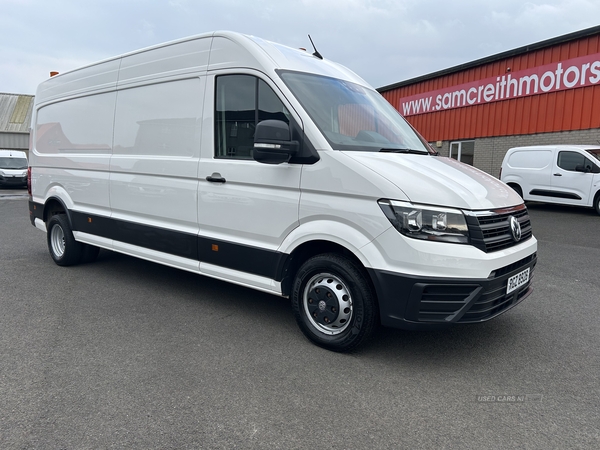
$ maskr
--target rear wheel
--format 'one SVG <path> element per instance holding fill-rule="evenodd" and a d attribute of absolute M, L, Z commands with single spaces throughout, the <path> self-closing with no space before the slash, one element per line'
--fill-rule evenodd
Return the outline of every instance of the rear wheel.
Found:
<path fill-rule="evenodd" d="M 292 305 L 298 325 L 307 338 L 319 346 L 335 351 L 343 352 L 352 350 L 371 335 L 377 323 L 377 310 L 375 296 L 362 268 L 349 259 L 336 254 L 322 254 L 307 260 L 299 269 L 292 288 Z"/>
<path fill-rule="evenodd" d="M 80 261 L 82 254 L 82 244 L 78 243 L 74 238 L 65 214 L 58 214 L 51 217 L 47 224 L 47 241 L 50 254 L 55 263 L 61 266 L 67 266 L 76 264 Z"/>
<path fill-rule="evenodd" d="M 594 201 L 594 206 L 596 211 L 600 216 L 600 190 L 596 195 Z"/>

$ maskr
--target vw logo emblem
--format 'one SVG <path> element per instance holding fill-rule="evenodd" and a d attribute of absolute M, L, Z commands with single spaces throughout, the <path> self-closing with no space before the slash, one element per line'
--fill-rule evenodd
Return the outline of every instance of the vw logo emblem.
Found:
<path fill-rule="evenodd" d="M 319 300 L 318 306 L 320 311 L 323 312 L 326 308 L 326 302 L 322 300 L 320 302 Z"/>
<path fill-rule="evenodd" d="M 516 242 L 520 241 L 522 234 L 521 227 L 519 222 L 516 217 L 512 216 L 511 216 L 509 220 L 510 227 L 513 239 Z"/>

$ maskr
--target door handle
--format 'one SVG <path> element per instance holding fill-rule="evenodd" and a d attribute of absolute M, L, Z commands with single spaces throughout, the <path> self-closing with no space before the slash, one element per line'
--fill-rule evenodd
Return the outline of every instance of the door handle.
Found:
<path fill-rule="evenodd" d="M 222 177 L 220 173 L 216 173 L 216 172 L 211 175 L 206 177 L 206 180 L 210 182 L 223 183 L 227 182 L 225 181 L 227 180 L 223 177 Z"/>
<path fill-rule="evenodd" d="M 554 176 L 561 176 L 563 175 L 559 173 L 555 173 Z"/>

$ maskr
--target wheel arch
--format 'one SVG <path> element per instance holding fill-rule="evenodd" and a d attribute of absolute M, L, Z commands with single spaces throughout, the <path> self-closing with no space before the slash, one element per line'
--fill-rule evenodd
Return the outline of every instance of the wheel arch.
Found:
<path fill-rule="evenodd" d="M 44 204 L 43 215 L 43 220 L 46 224 L 50 218 L 54 215 L 59 214 L 65 214 L 67 218 L 69 225 L 72 229 L 72 224 L 71 215 L 70 211 L 65 202 L 59 197 L 55 196 L 51 196 L 46 200 Z"/>
<path fill-rule="evenodd" d="M 287 259 L 283 269 L 281 285 L 282 293 L 285 297 L 290 295 L 294 279 L 298 271 L 304 262 L 312 257 L 320 254 L 331 253 L 343 256 L 355 263 L 364 273 L 367 280 L 368 279 L 375 293 L 373 281 L 360 258 L 349 249 L 341 244 L 328 240 L 320 239 L 319 240 L 307 241 L 301 244 L 292 251 Z"/>
<path fill-rule="evenodd" d="M 596 211 L 599 215 L 600 213 L 600 188 L 595 194 L 593 198 L 593 202 L 592 207 L 597 210 Z"/>
<path fill-rule="evenodd" d="M 307 260 L 313 256 L 326 253 L 333 253 L 345 256 L 365 272 L 367 278 L 373 287 L 374 283 L 366 269 L 371 266 L 370 256 L 360 251 L 362 247 L 366 247 L 384 228 L 368 231 L 345 222 L 328 220 L 316 220 L 307 222 L 295 229 L 288 235 L 279 248 L 280 252 L 289 256 L 284 261 L 279 272 L 281 281 L 281 289 L 284 296 L 290 295 L 293 280 L 300 266 Z"/>

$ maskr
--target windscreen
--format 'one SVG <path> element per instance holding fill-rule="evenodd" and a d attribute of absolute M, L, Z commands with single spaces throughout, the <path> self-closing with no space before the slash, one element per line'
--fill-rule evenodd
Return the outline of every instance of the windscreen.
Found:
<path fill-rule="evenodd" d="M 600 149 L 590 149 L 586 150 L 589 154 L 595 158 L 596 158 L 596 160 L 600 161 Z"/>
<path fill-rule="evenodd" d="M 306 73 L 280 71 L 280 76 L 314 122 L 335 150 L 380 151 L 410 150 L 414 152 L 431 153 L 430 149 L 399 113 L 376 91 L 348 81 Z"/>
<path fill-rule="evenodd" d="M 0 168 L 5 169 L 27 169 L 28 163 L 26 158 L 16 158 L 0 157 Z"/>

